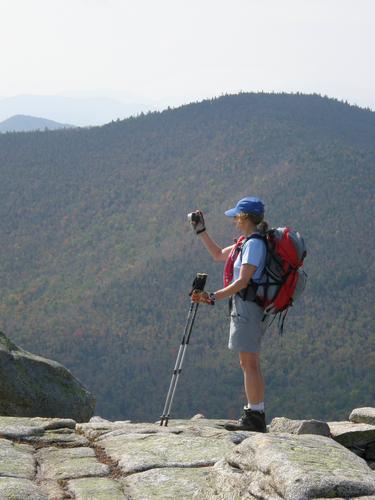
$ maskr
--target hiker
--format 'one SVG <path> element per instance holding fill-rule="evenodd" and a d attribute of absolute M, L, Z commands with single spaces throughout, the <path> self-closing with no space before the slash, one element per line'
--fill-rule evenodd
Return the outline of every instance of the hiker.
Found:
<path fill-rule="evenodd" d="M 190 219 L 193 229 L 215 261 L 221 261 L 226 262 L 224 276 L 225 287 L 213 293 L 203 292 L 192 293 L 192 302 L 214 305 L 217 300 L 229 299 L 231 313 L 228 349 L 239 352 L 240 365 L 243 371 L 245 392 L 247 399 L 242 415 L 237 423 L 228 422 L 225 426 L 228 430 L 247 430 L 259 432 L 266 432 L 264 401 L 264 382 L 260 365 L 260 355 L 261 341 L 264 330 L 263 321 L 263 310 L 257 303 L 251 300 L 244 300 L 240 297 L 239 292 L 246 290 L 251 280 L 256 283 L 260 281 L 266 260 L 266 246 L 264 242 L 259 236 L 267 231 L 268 225 L 264 220 L 264 204 L 259 198 L 247 197 L 240 200 L 235 207 L 225 212 L 225 215 L 233 219 L 236 227 L 242 234 L 239 244 L 221 248 L 212 238 L 206 229 L 202 211 L 195 211 Z"/>

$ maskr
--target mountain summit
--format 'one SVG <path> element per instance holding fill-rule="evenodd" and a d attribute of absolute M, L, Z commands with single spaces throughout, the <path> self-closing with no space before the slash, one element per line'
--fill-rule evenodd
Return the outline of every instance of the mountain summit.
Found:
<path fill-rule="evenodd" d="M 65 128 L 72 128 L 74 125 L 62 124 L 48 119 L 31 116 L 23 115 L 15 115 L 1 122 L 0 123 L 0 132 L 24 132 L 49 129 L 47 130 L 53 130 Z"/>

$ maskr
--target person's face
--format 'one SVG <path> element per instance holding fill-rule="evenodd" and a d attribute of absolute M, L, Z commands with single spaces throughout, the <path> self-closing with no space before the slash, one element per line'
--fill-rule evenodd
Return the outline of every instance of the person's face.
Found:
<path fill-rule="evenodd" d="M 243 231 L 247 225 L 247 219 L 238 215 L 237 214 L 234 218 L 234 221 L 233 221 L 235 225 L 238 230 Z"/>
<path fill-rule="evenodd" d="M 234 219 L 234 223 L 236 227 L 237 230 L 246 235 L 247 234 L 253 230 L 253 225 L 251 221 L 248 217 L 239 216 L 235 216 Z"/>

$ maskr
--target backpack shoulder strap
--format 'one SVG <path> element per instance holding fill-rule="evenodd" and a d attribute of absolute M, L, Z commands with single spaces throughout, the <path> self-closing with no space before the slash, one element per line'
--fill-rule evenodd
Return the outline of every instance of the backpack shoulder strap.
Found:
<path fill-rule="evenodd" d="M 249 236 L 245 239 L 247 240 L 252 239 L 259 239 L 264 240 L 265 238 L 265 236 L 259 233 L 255 232 L 256 233 L 253 233 Z"/>
<path fill-rule="evenodd" d="M 248 297 L 252 297 L 250 301 L 257 302 L 256 295 L 258 287 L 258 284 L 251 279 L 247 287 L 239 292 L 236 293 L 244 300 L 249 300 Z M 261 240 L 264 242 L 266 249 L 266 253 L 268 250 L 267 239 L 266 235 L 263 235 L 259 233 L 253 233 L 245 239 L 241 248 L 240 257 L 242 261 L 242 253 L 244 244 L 251 239 L 256 239 Z"/>

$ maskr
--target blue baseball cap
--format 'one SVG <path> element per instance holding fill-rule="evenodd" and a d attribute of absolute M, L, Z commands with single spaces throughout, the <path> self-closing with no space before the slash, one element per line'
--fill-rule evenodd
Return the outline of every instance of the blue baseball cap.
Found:
<path fill-rule="evenodd" d="M 265 209 L 264 203 L 258 198 L 254 197 L 245 197 L 239 201 L 235 207 L 225 212 L 225 215 L 229 217 L 233 217 L 241 213 L 263 214 Z"/>

